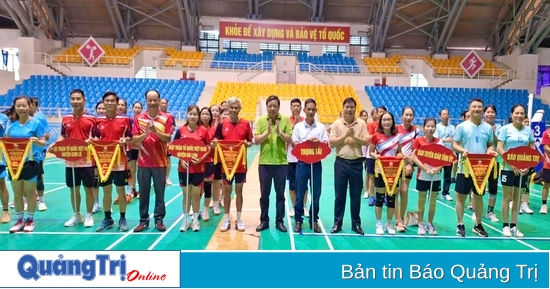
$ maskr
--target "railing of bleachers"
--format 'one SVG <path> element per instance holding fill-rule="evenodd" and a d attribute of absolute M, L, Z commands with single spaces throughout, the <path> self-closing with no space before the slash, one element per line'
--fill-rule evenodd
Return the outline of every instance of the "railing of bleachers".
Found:
<path fill-rule="evenodd" d="M 156 65 L 157 69 L 168 70 L 188 70 L 211 71 L 243 72 L 255 67 L 262 68 L 262 71 L 269 71 L 273 69 L 273 62 L 269 61 L 259 62 L 228 61 L 212 60 L 177 59 L 171 58 L 156 58 Z"/>
<path fill-rule="evenodd" d="M 264 66 L 264 62 L 260 62 L 237 75 L 237 80 L 241 82 L 245 82 L 251 80 L 251 79 L 265 71 Z"/>
<path fill-rule="evenodd" d="M 32 64 L 38 64 L 51 66 L 53 68 L 62 73 L 67 74 L 71 71 L 71 69 L 65 65 L 56 60 L 50 55 L 46 53 L 33 53 L 31 54 L 24 54 L 20 55 L 20 59 L 21 63 Z"/>
<path fill-rule="evenodd" d="M 134 67 L 134 57 L 122 56 L 104 56 L 93 66 L 96 67 L 123 68 L 129 68 Z M 74 66 L 89 67 L 88 63 L 80 56 L 72 55 L 52 55 L 53 59 L 59 62 L 64 65 L 69 66 Z"/>

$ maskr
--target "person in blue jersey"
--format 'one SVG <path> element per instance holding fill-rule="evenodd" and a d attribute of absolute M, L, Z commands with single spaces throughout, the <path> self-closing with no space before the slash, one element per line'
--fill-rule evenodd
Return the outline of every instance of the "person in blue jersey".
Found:
<path fill-rule="evenodd" d="M 46 148 L 44 148 L 39 159 L 34 159 L 39 162 L 40 166 L 40 174 L 37 181 L 38 208 L 39 211 L 46 211 L 47 207 L 44 198 L 44 174 L 43 163 L 46 156 Z M 50 127 L 48 123 L 45 115 L 37 111 L 38 105 L 39 107 L 39 102 L 37 97 L 31 97 L 31 113 L 32 117 L 38 119 L 42 125 L 45 133 L 45 139 L 47 143 L 50 137 L 49 130 L 50 132 Z"/>
<path fill-rule="evenodd" d="M 496 203 L 498 190 L 498 176 L 496 179 L 491 177 L 488 181 L 488 188 L 489 196 L 488 205 L 486 213 L 485 218 L 493 222 L 500 222 L 494 212 L 494 208 Z M 491 126 L 493 131 L 494 137 L 494 146 L 497 147 L 497 137 L 499 129 L 503 126 L 494 122 L 497 115 L 497 111 L 495 106 L 489 103 L 484 109 L 484 121 Z M 496 160 L 497 172 L 500 173 L 502 159 L 499 154 Z"/>
<path fill-rule="evenodd" d="M 6 166 L 4 162 L 3 158 L 0 158 L 0 196 L 2 207 L 2 213 L 0 223 L 10 223 L 11 219 L 9 211 L 9 193 L 7 188 L 5 179 L 6 175 Z M 7 126 L 9 119 L 6 114 L 2 113 L 0 116 L 0 137 L 4 137 Z"/>
<path fill-rule="evenodd" d="M 35 227 L 34 216 L 37 207 L 36 190 L 37 180 L 40 173 L 40 168 L 39 163 L 34 159 L 40 159 L 43 147 L 46 145 L 44 128 L 38 119 L 31 117 L 31 101 L 28 97 L 20 96 L 15 98 L 12 106 L 9 110 L 10 118 L 6 132 L 5 138 L 22 138 L 29 139 L 32 143 L 32 152 L 33 160 L 27 155 L 20 175 L 18 179 L 14 180 L 10 177 L 13 193 L 14 191 L 14 201 L 17 220 L 15 224 L 10 228 L 10 234 L 21 231 L 28 232 L 33 232 Z M 23 197 L 27 197 L 28 203 L 27 212 L 27 219 L 24 219 L 24 202 Z"/>
<path fill-rule="evenodd" d="M 529 169 L 519 169 L 504 162 L 504 166 L 501 177 L 501 182 L 503 189 L 502 213 L 503 227 L 503 235 L 506 237 L 524 237 L 517 227 L 517 221 L 519 205 L 512 206 L 511 211 L 512 216 L 509 218 L 509 204 L 512 200 L 513 204 L 518 204 L 521 195 L 520 189 L 525 190 L 529 184 Z M 520 104 L 515 104 L 511 110 L 511 123 L 504 126 L 498 131 L 498 138 L 497 151 L 501 156 L 508 150 L 522 146 L 529 146 L 534 148 L 534 137 L 532 131 L 529 127 L 525 127 L 523 123 L 526 117 L 526 108 Z M 509 224 L 509 219 L 512 221 Z"/>
<path fill-rule="evenodd" d="M 452 149 L 453 140 L 453 136 L 456 129 L 455 126 L 449 123 L 449 112 L 447 109 L 443 109 L 439 112 L 439 116 L 442 121 L 436 125 L 436 129 L 434 135 L 435 138 L 440 138 L 446 148 Z M 454 175 L 452 175 L 452 171 L 454 164 L 452 164 L 443 168 L 443 184 L 441 198 L 443 200 L 449 201 L 453 201 L 453 198 L 449 195 L 450 187 Z"/>
<path fill-rule="evenodd" d="M 459 165 L 455 189 L 456 195 L 456 210 L 458 223 L 456 232 L 458 236 L 466 237 L 465 225 L 463 221 L 465 200 L 471 191 L 474 191 L 474 201 L 475 203 L 474 210 L 476 217 L 476 224 L 473 229 L 473 232 L 482 237 L 489 237 L 481 222 L 483 211 L 483 197 L 485 190 L 481 192 L 476 192 L 472 177 L 470 175 L 466 178 L 465 171 L 465 162 L 469 153 L 476 154 L 492 154 L 496 156 L 496 152 L 494 149 L 494 135 L 492 127 L 488 124 L 482 121 L 483 108 L 484 104 L 482 99 L 474 98 L 469 103 L 470 118 L 457 126 L 453 139 L 453 149 L 457 152 L 462 155 Z"/>

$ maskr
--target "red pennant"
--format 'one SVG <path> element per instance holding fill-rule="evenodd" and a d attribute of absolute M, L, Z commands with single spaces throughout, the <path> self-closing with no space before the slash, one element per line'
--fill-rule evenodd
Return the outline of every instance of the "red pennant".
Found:
<path fill-rule="evenodd" d="M 330 154 L 332 150 L 327 144 L 322 142 L 318 142 L 306 141 L 295 146 L 291 151 L 294 156 L 300 161 L 310 164 L 318 162 L 326 158 Z"/>
<path fill-rule="evenodd" d="M 430 166 L 435 167 L 441 167 L 451 165 L 457 158 L 453 151 L 449 149 L 444 146 L 437 144 L 430 144 L 422 147 L 416 150 L 415 154 L 419 160 L 421 162 Z"/>

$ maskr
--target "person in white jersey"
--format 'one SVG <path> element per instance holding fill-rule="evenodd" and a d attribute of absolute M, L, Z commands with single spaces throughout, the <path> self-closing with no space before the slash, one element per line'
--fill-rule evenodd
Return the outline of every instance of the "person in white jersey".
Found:
<path fill-rule="evenodd" d="M 496 152 L 493 145 L 494 139 L 493 129 L 490 125 L 482 121 L 483 108 L 484 104 L 482 99 L 474 98 L 469 102 L 470 119 L 465 121 L 457 126 L 454 136 L 453 145 L 453 149 L 462 155 L 459 165 L 455 189 L 456 195 L 456 210 L 458 223 L 456 232 L 458 236 L 466 237 L 465 225 L 463 221 L 465 201 L 470 191 L 474 191 L 474 199 L 475 203 L 474 210 L 476 217 L 476 224 L 472 231 L 482 237 L 489 237 L 481 222 L 483 213 L 483 196 L 486 190 L 477 193 L 473 184 L 473 180 L 471 176 L 465 177 L 465 162 L 469 153 L 476 154 L 491 154 L 496 156 Z"/>
<path fill-rule="evenodd" d="M 446 109 L 442 109 L 439 113 L 439 115 L 441 122 L 437 124 L 435 129 L 434 138 L 440 138 L 446 148 L 452 149 L 453 140 L 453 136 L 456 129 L 453 125 L 449 123 L 449 111 Z M 449 193 L 451 183 L 452 174 L 453 164 L 444 167 L 443 172 L 443 185 L 441 197 L 442 200 L 453 201 L 453 199 Z"/>
<path fill-rule="evenodd" d="M 503 235 L 506 237 L 521 237 L 525 236 L 517 229 L 518 206 L 512 206 L 511 212 L 512 216 L 509 218 L 509 205 L 510 201 L 518 205 L 521 193 L 520 186 L 523 192 L 529 185 L 529 169 L 519 169 L 504 162 L 504 168 L 501 177 L 501 182 L 503 189 L 502 213 L 503 227 Z M 515 104 L 511 110 L 511 123 L 504 126 L 498 131 L 498 137 L 497 152 L 502 156 L 508 150 L 522 146 L 528 146 L 534 148 L 534 137 L 530 128 L 523 125 L 523 122 L 526 116 L 526 108 L 520 104 Z"/>
<path fill-rule="evenodd" d="M 287 145 L 287 159 L 288 163 L 287 174 L 288 186 L 289 194 L 291 202 L 291 209 L 289 215 L 292 218 L 296 214 L 294 209 L 296 198 L 296 169 L 298 161 L 296 157 L 292 153 L 292 145 Z M 293 129 L 296 124 L 304 120 L 305 119 L 299 115 L 302 109 L 302 104 L 300 99 L 295 98 L 291 100 L 291 112 L 292 114 L 289 118 Z M 307 199 L 307 194 L 306 192 L 303 199 L 304 201 L 304 210 L 306 217 L 309 217 L 309 212 L 306 207 Z"/>

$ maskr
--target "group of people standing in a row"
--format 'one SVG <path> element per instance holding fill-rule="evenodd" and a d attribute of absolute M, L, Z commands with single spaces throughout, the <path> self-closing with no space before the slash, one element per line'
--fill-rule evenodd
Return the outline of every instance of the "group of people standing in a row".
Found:
<path fill-rule="evenodd" d="M 464 162 L 469 153 L 502 155 L 509 149 L 524 145 L 533 146 L 533 135 L 526 122 L 526 108 L 520 104 L 511 108 L 510 124 L 500 127 L 494 124 L 496 109 L 492 104 L 485 107 L 482 99 L 472 99 L 463 122 L 455 128 L 449 122 L 448 110 L 440 111 L 441 124 L 428 117 L 423 124 L 424 135 L 413 125 L 414 109 L 408 105 L 402 112 L 402 124 L 397 124 L 394 116 L 382 106 L 372 112 L 373 121 L 369 122 L 366 110 L 356 116 L 357 102 L 352 98 L 344 99 L 342 114 L 328 129 L 316 120 L 317 106 L 315 99 L 299 100 L 291 100 L 292 115 L 288 117 L 280 113 L 280 99 L 272 95 L 266 100 L 267 114 L 258 119 L 254 130 L 249 122 L 239 117 L 242 104 L 235 96 L 218 106 L 200 108 L 195 105 L 188 106 L 185 124 L 176 129 L 174 117 L 165 111 L 169 102 L 153 89 L 145 93 L 146 112 L 140 102 L 133 103 L 134 119 L 126 115 L 126 102 L 112 92 L 106 93 L 96 108 L 98 117 L 87 113 L 85 92 L 77 89 L 69 93 L 73 113 L 63 117 L 59 141 L 67 139 L 119 141 L 128 158 L 116 165 L 106 181 L 98 181 L 96 164 L 86 159 L 66 164 L 66 184 L 70 189 L 73 214 L 64 226 L 73 226 L 83 223 L 86 228 L 94 226 L 93 214 L 101 210 L 96 189 L 102 186 L 104 193 L 102 202 L 105 217 L 96 230 L 103 231 L 116 226 L 112 214 L 112 184 L 116 187 L 117 196 L 114 203 L 119 205 L 118 229 L 129 231 L 125 207 L 134 197 L 139 198 L 139 224 L 132 230 L 137 233 L 148 229 L 151 217 L 157 230 L 166 231 L 165 185 L 169 185 L 170 156 L 166 145 L 175 139 L 192 138 L 202 141 L 208 148 L 208 154 L 188 162 L 178 161 L 178 176 L 183 195 L 183 220 L 180 231 L 200 231 L 200 219 L 208 221 L 210 207 L 215 215 L 221 214 L 220 205 L 224 208 L 224 220 L 219 230 L 225 232 L 231 228 L 230 213 L 233 184 L 236 197 L 235 229 L 245 231 L 241 217 L 243 202 L 243 185 L 246 181 L 247 162 L 238 163 L 234 174 L 230 179 L 220 163 L 214 165 L 214 150 L 220 140 L 239 141 L 247 148 L 255 144 L 260 145 L 259 178 L 261 191 L 259 232 L 270 227 L 269 199 L 273 185 L 276 193 L 275 229 L 285 233 L 285 190 L 287 181 L 292 206 L 291 215 L 295 220 L 293 232 L 301 232 L 305 217 L 309 216 L 309 228 L 319 234 L 324 229 L 318 224 L 322 187 L 322 163 L 307 164 L 297 159 L 291 152 L 293 147 L 307 141 L 328 143 L 335 150 L 334 175 L 334 221 L 331 234 L 342 231 L 346 201 L 349 190 L 352 231 L 364 235 L 360 216 L 364 166 L 367 172 L 365 197 L 375 206 L 376 234 L 393 234 L 407 230 L 404 220 L 408 204 L 409 185 L 416 169 L 416 190 L 418 194 L 418 234 L 437 234 L 434 222 L 437 194 L 442 191 L 442 199 L 450 201 L 449 190 L 454 174 L 453 167 L 431 167 L 419 161 L 414 152 L 423 146 L 436 143 L 450 148 L 460 155 L 456 179 L 457 235 L 466 236 L 466 229 L 463 218 L 466 199 L 470 194 L 476 223 L 472 230 L 476 235 L 489 236 L 482 225 L 484 192 L 477 192 L 471 178 L 464 173 Z M 16 98 L 7 114 L 8 119 L 1 124 L 7 138 L 28 138 L 32 143 L 33 159 L 27 158 L 19 179 L 12 182 L 16 220 L 9 232 L 33 232 L 36 206 L 46 205 L 37 190 L 43 190 L 43 169 L 41 163 L 44 157 L 48 123 L 39 119 L 31 99 L 21 96 Z M 524 236 L 517 228 L 517 210 L 529 213 L 527 205 L 509 207 L 509 203 L 519 204 L 519 187 L 527 188 L 529 170 L 519 170 L 505 163 L 500 178 L 503 189 L 502 215 L 504 236 Z M 404 160 L 406 178 L 400 182 L 394 194 L 388 195 L 384 179 L 375 165 L 377 158 L 396 155 Z M 489 202 L 485 218 L 498 223 L 494 210 L 498 188 L 496 181 L 489 181 Z M 3 222 L 10 222 L 7 188 L 2 190 Z M 80 186 L 84 186 L 87 213 L 82 217 Z M 541 213 L 546 213 L 548 186 L 544 185 Z M 550 163 L 545 163 L 543 179 L 550 183 Z M 149 213 L 151 187 L 155 194 L 154 213 Z M 5 186 L 5 165 L 4 174 L 0 176 L 0 189 Z M 424 218 L 425 202 L 429 202 L 427 222 Z M 310 209 L 305 205 L 309 190 L 311 194 Z M 546 132 L 542 142 L 550 146 L 550 139 Z M 382 218 L 384 204 L 387 208 L 385 223 Z M 127 194 L 124 189 L 130 181 L 131 191 Z M 441 173 L 444 181 L 441 190 Z"/>

